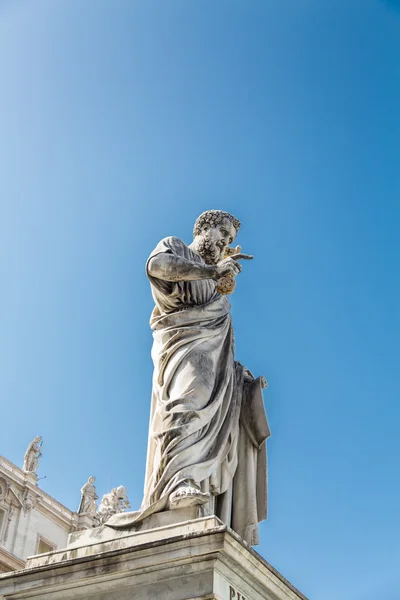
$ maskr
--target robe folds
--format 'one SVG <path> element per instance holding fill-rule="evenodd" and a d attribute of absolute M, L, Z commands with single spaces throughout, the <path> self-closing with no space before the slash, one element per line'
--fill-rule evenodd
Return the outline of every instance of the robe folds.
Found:
<path fill-rule="evenodd" d="M 152 351 L 154 370 L 144 497 L 141 509 L 135 513 L 122 513 L 111 518 L 106 524 L 114 528 L 127 527 L 151 514 L 168 509 L 168 497 L 183 481 L 192 480 L 210 495 L 210 513 L 216 515 L 251 545 L 258 544 L 258 523 L 267 517 L 266 441 L 269 431 L 262 396 L 261 378 L 250 381 L 244 379 L 244 367 L 234 360 L 234 339 L 228 298 L 216 292 L 216 282 L 210 279 L 194 281 L 169 282 L 151 276 L 147 270 L 155 305 L 150 322 L 154 340 Z M 148 260 L 161 253 L 172 254 L 192 262 L 203 263 L 202 259 L 178 238 L 170 237 L 160 241 Z"/>

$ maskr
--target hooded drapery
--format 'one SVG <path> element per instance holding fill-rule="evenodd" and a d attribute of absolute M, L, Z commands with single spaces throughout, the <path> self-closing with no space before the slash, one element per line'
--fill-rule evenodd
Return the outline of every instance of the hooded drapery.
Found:
<path fill-rule="evenodd" d="M 251 545 L 258 544 L 258 522 L 266 518 L 267 498 L 266 459 L 266 439 L 270 435 L 263 403 L 260 379 L 244 381 L 244 367 L 234 360 L 234 342 L 229 299 L 216 291 L 216 282 L 210 279 L 191 281 L 169 282 L 151 276 L 147 270 L 155 305 L 150 322 L 154 340 L 152 351 L 154 370 L 144 498 L 140 512 L 116 515 L 106 524 L 112 527 L 126 527 L 153 513 L 168 509 L 168 497 L 183 481 L 192 480 L 200 486 L 203 492 L 210 493 L 210 510 Z M 190 262 L 203 263 L 203 259 L 177 238 L 169 237 L 161 241 L 152 253 L 148 260 L 161 253 L 172 254 Z"/>

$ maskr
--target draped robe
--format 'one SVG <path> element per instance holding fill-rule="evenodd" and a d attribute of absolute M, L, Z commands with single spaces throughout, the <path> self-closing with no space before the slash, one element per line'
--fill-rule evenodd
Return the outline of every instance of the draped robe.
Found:
<path fill-rule="evenodd" d="M 152 351 L 154 370 L 144 498 L 140 512 L 116 515 L 106 524 L 112 527 L 126 527 L 154 513 L 168 509 L 169 496 L 181 483 L 192 480 L 210 495 L 209 509 L 251 545 L 258 544 L 258 523 L 266 518 L 267 500 L 266 457 L 266 439 L 270 435 L 263 403 L 261 379 L 244 380 L 244 367 L 234 360 L 234 339 L 228 297 L 217 293 L 215 281 L 211 279 L 171 282 L 151 276 L 147 268 L 155 305 L 150 321 L 154 340 Z M 177 238 L 170 237 L 160 241 L 148 260 L 161 253 L 172 254 L 192 262 L 203 264 L 203 259 Z"/>

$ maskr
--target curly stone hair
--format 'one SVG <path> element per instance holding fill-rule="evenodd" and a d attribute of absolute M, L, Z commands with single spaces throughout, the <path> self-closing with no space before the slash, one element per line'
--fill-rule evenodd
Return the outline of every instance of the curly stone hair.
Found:
<path fill-rule="evenodd" d="M 209 210 L 204 212 L 197 218 L 194 226 L 193 235 L 195 237 L 198 235 L 200 235 L 205 224 L 209 224 L 212 228 L 221 223 L 224 218 L 229 219 L 237 231 L 239 230 L 241 224 L 239 220 L 229 213 L 224 211 L 218 210 Z"/>

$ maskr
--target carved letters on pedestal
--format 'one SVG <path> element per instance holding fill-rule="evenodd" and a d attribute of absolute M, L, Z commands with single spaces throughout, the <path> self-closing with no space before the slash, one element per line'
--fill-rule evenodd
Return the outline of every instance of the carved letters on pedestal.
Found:
<path fill-rule="evenodd" d="M 230 600 L 236 599 L 239 600 L 246 600 L 246 599 L 242 594 L 238 592 L 231 586 L 229 586 L 230 597 L 229 595 Z"/>

